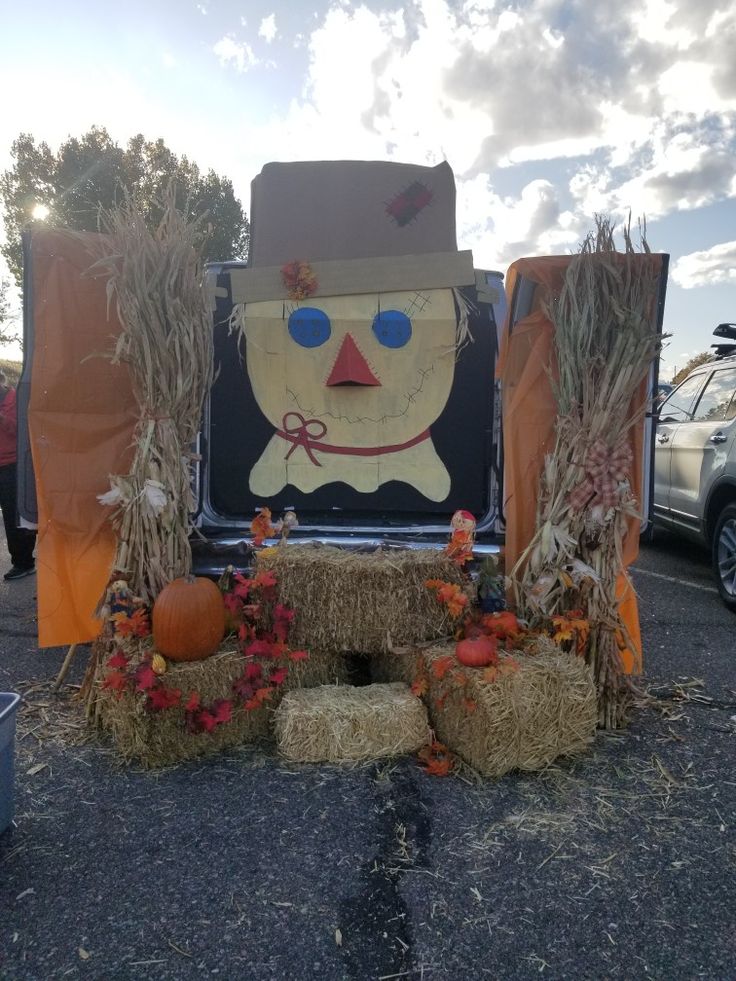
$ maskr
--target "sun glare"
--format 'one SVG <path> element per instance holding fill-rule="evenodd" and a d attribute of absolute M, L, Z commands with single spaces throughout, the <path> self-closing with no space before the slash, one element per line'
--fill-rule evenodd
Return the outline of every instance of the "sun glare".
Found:
<path fill-rule="evenodd" d="M 49 213 L 49 208 L 41 203 L 35 205 L 32 212 L 32 216 L 34 220 L 39 221 L 44 221 L 48 217 Z"/>

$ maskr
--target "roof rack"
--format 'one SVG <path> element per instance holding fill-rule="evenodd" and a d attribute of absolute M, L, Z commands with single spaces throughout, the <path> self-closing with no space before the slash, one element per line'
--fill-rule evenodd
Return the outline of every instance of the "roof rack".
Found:
<path fill-rule="evenodd" d="M 715 349 L 714 354 L 716 359 L 730 357 L 736 354 L 736 323 L 722 323 L 717 326 L 713 332 L 714 336 L 726 338 L 735 342 L 730 344 L 712 344 L 711 347 Z"/>

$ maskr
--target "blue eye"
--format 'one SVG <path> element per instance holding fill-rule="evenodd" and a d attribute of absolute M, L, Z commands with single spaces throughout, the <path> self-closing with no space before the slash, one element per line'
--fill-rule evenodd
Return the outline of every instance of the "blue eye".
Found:
<path fill-rule="evenodd" d="M 377 340 L 384 346 L 391 348 L 401 348 L 410 340 L 412 333 L 411 320 L 405 313 L 394 310 L 382 311 L 374 317 L 372 329 Z"/>
<path fill-rule="evenodd" d="M 289 315 L 288 330 L 293 340 L 301 346 L 309 348 L 320 346 L 327 341 L 331 333 L 331 327 L 329 317 L 322 311 L 316 308 L 303 307 L 295 310 Z"/>

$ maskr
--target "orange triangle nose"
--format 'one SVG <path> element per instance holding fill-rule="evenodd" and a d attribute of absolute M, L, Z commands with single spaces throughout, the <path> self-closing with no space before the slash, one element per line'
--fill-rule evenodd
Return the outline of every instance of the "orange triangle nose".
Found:
<path fill-rule="evenodd" d="M 349 332 L 344 338 L 334 365 L 326 382 L 326 386 L 381 386 L 380 381 L 376 378 Z"/>

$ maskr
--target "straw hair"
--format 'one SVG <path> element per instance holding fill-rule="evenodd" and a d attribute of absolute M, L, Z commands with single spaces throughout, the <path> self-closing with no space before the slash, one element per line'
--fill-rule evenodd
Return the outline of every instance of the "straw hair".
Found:
<path fill-rule="evenodd" d="M 583 659 L 565 653 L 546 643 L 538 654 L 514 656 L 520 666 L 517 671 L 502 673 L 494 682 L 483 681 L 483 671 L 461 667 L 457 662 L 439 679 L 432 670 L 433 663 L 454 655 L 454 644 L 432 648 L 419 655 L 429 687 L 426 697 L 431 723 L 437 737 L 479 773 L 489 777 L 499 777 L 512 770 L 539 770 L 558 757 L 576 755 L 589 747 L 595 737 L 597 716 L 596 695 L 590 668 Z M 384 655 L 375 662 L 375 677 L 407 681 L 417 675 L 417 653 Z"/>
<path fill-rule="evenodd" d="M 214 359 L 211 316 L 200 256 L 204 238 L 201 218 L 191 222 L 176 207 L 174 186 L 170 184 L 162 202 L 163 215 L 156 229 L 147 228 L 137 199 L 127 194 L 120 205 L 101 214 L 101 227 L 107 234 L 101 237 L 102 257 L 92 269 L 107 272 L 108 303 L 114 302 L 122 328 L 110 357 L 113 363 L 127 363 L 141 415 L 134 436 L 135 453 L 129 474 L 111 476 L 111 490 L 102 500 L 113 507 L 112 522 L 117 533 L 118 545 L 113 567 L 118 576 L 126 579 L 135 593 L 150 603 L 168 582 L 191 571 L 190 514 L 194 508 L 190 487 L 190 468 L 194 443 L 198 434 L 204 400 L 212 384 Z"/>
<path fill-rule="evenodd" d="M 634 648 L 618 609 L 617 586 L 623 573 L 623 542 L 626 534 L 637 534 L 640 517 L 631 486 L 630 432 L 642 419 L 647 407 L 645 382 L 649 368 L 661 348 L 662 337 L 657 333 L 656 307 L 659 264 L 642 238 L 643 255 L 635 252 L 628 225 L 624 229 L 624 252 L 616 251 L 611 222 L 600 216 L 577 256 L 570 260 L 559 295 L 548 298 L 548 314 L 554 325 L 554 364 L 550 375 L 558 412 L 554 450 L 545 459 L 539 489 L 535 535 L 510 574 L 512 594 L 518 613 L 534 625 L 544 625 L 550 617 L 578 608 L 591 625 L 586 658 L 593 668 L 599 702 L 599 725 L 612 729 L 625 723 L 636 689 L 623 667 L 621 648 Z"/>
<path fill-rule="evenodd" d="M 454 622 L 426 585 L 428 579 L 440 579 L 462 585 L 462 577 L 449 558 L 440 550 L 390 549 L 362 552 L 312 544 L 291 544 L 264 550 L 257 555 L 258 570 L 274 570 L 279 584 L 279 600 L 296 611 L 290 635 L 291 646 L 323 651 L 347 651 L 370 654 L 391 650 L 394 645 L 404 645 L 441 638 L 453 632 Z"/>
<path fill-rule="evenodd" d="M 427 713 L 423 703 L 411 693 L 406 685 L 399 683 L 373 684 L 365 687 L 333 686 L 288 692 L 275 712 L 274 724 L 279 752 L 288 759 L 297 762 L 321 762 L 342 763 L 363 761 L 415 752 L 430 741 Z"/>

